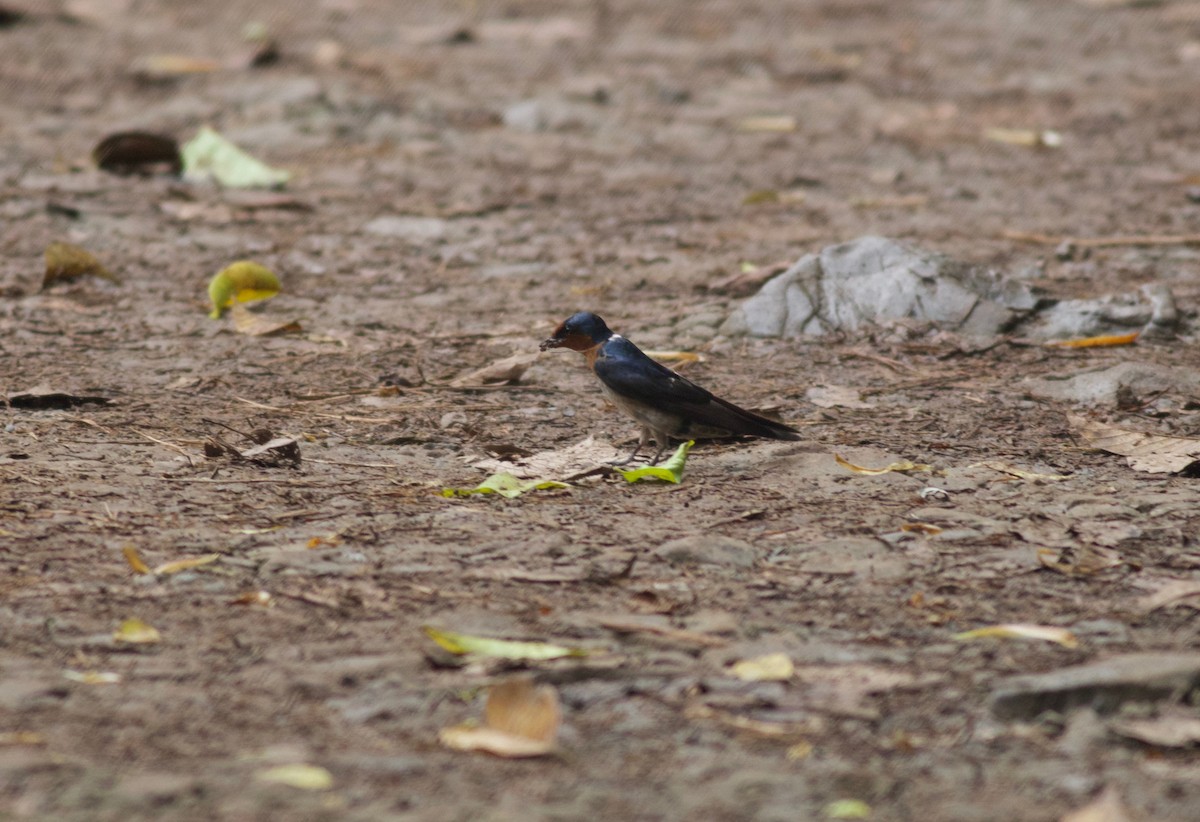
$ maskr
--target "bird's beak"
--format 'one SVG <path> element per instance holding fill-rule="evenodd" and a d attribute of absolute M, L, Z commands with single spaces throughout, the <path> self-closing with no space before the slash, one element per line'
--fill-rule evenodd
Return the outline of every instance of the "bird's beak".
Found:
<path fill-rule="evenodd" d="M 540 343 L 539 348 L 540 351 L 544 351 L 562 346 L 564 341 L 553 337 L 544 340 Z"/>

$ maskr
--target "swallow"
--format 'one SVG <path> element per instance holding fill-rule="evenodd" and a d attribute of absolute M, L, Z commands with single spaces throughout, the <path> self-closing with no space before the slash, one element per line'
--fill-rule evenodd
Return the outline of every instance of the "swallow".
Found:
<path fill-rule="evenodd" d="M 748 411 L 720 398 L 650 358 L 632 342 L 610 330 L 602 318 L 591 312 L 578 312 L 561 323 L 551 337 L 541 342 L 539 349 L 567 348 L 582 353 L 600 382 L 603 394 L 619 409 L 642 425 L 639 442 L 627 459 L 613 464 L 629 464 L 652 439 L 658 448 L 650 464 L 656 464 L 672 439 L 712 438 L 746 436 L 783 440 L 799 440 L 799 432 L 789 426 Z"/>

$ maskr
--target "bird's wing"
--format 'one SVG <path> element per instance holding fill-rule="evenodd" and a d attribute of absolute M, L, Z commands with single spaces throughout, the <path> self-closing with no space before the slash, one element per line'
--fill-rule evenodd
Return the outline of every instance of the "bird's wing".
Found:
<path fill-rule="evenodd" d="M 696 406 L 702 406 L 714 399 L 712 394 L 650 358 L 634 345 L 623 338 L 607 342 L 601 355 L 594 364 L 595 373 L 613 392 L 634 401 L 656 406 L 662 410 L 677 413 L 692 411 Z"/>

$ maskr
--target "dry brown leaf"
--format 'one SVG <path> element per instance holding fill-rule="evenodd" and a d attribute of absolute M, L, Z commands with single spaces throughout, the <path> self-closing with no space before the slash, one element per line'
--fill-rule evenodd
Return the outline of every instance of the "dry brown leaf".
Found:
<path fill-rule="evenodd" d="M 235 304 L 229 308 L 229 312 L 233 319 L 236 330 L 242 334 L 258 337 L 278 336 L 302 331 L 302 326 L 298 320 L 280 320 L 259 316 L 250 312 L 244 305 Z"/>
<path fill-rule="evenodd" d="M 907 460 L 892 463 L 882 468 L 872 468 L 859 466 L 845 459 L 840 454 L 835 454 L 835 461 L 840 465 L 855 473 L 873 476 L 886 474 L 892 472 L 903 472 L 918 471 L 922 472 L 933 471 L 932 466 L 925 464 L 917 464 Z"/>
<path fill-rule="evenodd" d="M 1185 604 L 1200 609 L 1200 580 L 1170 580 L 1155 591 L 1139 600 L 1138 606 L 1140 610 L 1147 613 L 1169 605 Z"/>
<path fill-rule="evenodd" d="M 1086 442 L 1096 449 L 1126 457 L 1128 465 L 1135 470 L 1150 473 L 1178 473 L 1200 459 L 1200 439 L 1149 434 L 1130 430 L 1091 420 L 1075 415 L 1068 415 L 1068 420 Z"/>
<path fill-rule="evenodd" d="M 528 369 L 537 361 L 541 354 L 537 351 L 521 352 L 494 362 L 486 366 L 466 372 L 453 379 L 449 385 L 459 387 L 510 384 L 518 382 Z"/>
<path fill-rule="evenodd" d="M 186 570 L 207 565 L 217 561 L 221 558 L 219 554 L 209 554 L 200 556 L 182 559 L 161 564 L 154 568 L 152 572 L 156 575 L 171 575 Z"/>
<path fill-rule="evenodd" d="M 854 388 L 849 386 L 828 385 L 826 386 L 815 386 L 808 389 L 806 393 L 806 399 L 815 406 L 825 408 L 843 407 L 854 409 L 867 409 L 875 407 L 873 403 L 864 401 L 861 396 L 861 389 Z"/>
<path fill-rule="evenodd" d="M 539 452 L 512 460 L 489 458 L 470 463 L 474 467 L 494 473 L 505 472 L 522 479 L 531 479 L 543 477 L 557 477 L 569 479 L 583 472 L 589 472 L 626 455 L 609 444 L 599 444 L 591 436 L 584 440 L 567 447 Z"/>
<path fill-rule="evenodd" d="M 763 116 L 745 117 L 737 123 L 738 130 L 748 132 L 773 132 L 778 133 L 795 131 L 797 124 L 796 118 L 789 115 L 767 115 Z"/>
<path fill-rule="evenodd" d="M 442 743 L 455 750 L 482 751 L 506 758 L 520 758 L 540 756 L 552 752 L 555 748 L 562 717 L 557 691 L 550 685 L 535 686 L 531 677 L 522 676 L 489 687 L 485 710 L 485 726 L 464 724 L 444 729 L 438 734 Z"/>
<path fill-rule="evenodd" d="M 1149 745 L 1168 748 L 1186 748 L 1200 743 L 1200 718 L 1193 715 L 1166 715 L 1143 719 L 1119 719 L 1108 722 L 1108 726 L 1111 731 L 1121 736 L 1137 740 Z"/>
<path fill-rule="evenodd" d="M 69 243 L 55 242 L 47 246 L 45 253 L 45 271 L 42 286 L 42 290 L 61 282 L 67 282 L 89 275 L 99 277 L 119 284 L 120 279 L 103 265 L 92 253 L 81 247 Z"/>
<path fill-rule="evenodd" d="M 1076 545 L 1057 551 L 1053 549 L 1043 548 L 1038 550 L 1038 559 L 1043 566 L 1069 576 L 1091 576 L 1122 565 L 1124 561 L 1120 553 L 1111 548 L 1087 545 Z"/>
<path fill-rule="evenodd" d="M 228 604 L 239 605 L 248 605 L 269 606 L 273 605 L 273 600 L 272 596 L 269 592 L 262 590 L 257 590 L 244 593 L 230 600 Z"/>

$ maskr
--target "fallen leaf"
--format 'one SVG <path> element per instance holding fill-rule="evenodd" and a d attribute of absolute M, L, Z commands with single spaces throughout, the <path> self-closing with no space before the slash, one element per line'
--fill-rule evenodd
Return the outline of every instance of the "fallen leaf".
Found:
<path fill-rule="evenodd" d="M 980 628 L 956 634 L 954 638 L 961 641 L 985 638 L 1001 638 L 1043 640 L 1057 643 L 1068 648 L 1078 648 L 1078 639 L 1071 631 L 1061 628 L 1031 624 L 1011 623 Z"/>
<path fill-rule="evenodd" d="M 1139 610 L 1147 613 L 1170 605 L 1185 604 L 1200 609 L 1200 580 L 1171 580 L 1155 591 L 1140 600 L 1138 604 Z M 1185 603 L 1184 600 L 1195 600 Z"/>
<path fill-rule="evenodd" d="M 139 644 L 153 644 L 161 641 L 161 635 L 157 629 L 141 620 L 136 618 L 130 618 L 123 621 L 113 636 L 113 641 L 120 643 Z"/>
<path fill-rule="evenodd" d="M 45 270 L 41 290 L 63 282 L 69 282 L 84 276 L 95 276 L 119 284 L 120 278 L 107 269 L 92 253 L 81 247 L 67 243 L 55 242 L 48 245 L 45 250 Z"/>
<path fill-rule="evenodd" d="M 131 569 L 137 574 L 142 575 L 151 573 L 151 570 L 141 558 L 136 548 L 131 545 L 127 545 L 121 550 L 124 556 Z"/>
<path fill-rule="evenodd" d="M 872 812 L 870 805 L 862 800 L 854 799 L 839 799 L 825 805 L 824 814 L 827 819 L 869 819 Z"/>
<path fill-rule="evenodd" d="M 1050 130 L 1017 129 L 1003 128 L 987 128 L 983 133 L 985 138 L 991 141 L 1013 145 L 1032 147 L 1059 148 L 1062 144 L 1062 137 L 1060 133 Z"/>
<path fill-rule="evenodd" d="M 729 643 L 727 639 L 709 634 L 686 630 L 641 620 L 636 617 L 614 617 L 602 616 L 595 619 L 598 625 L 619 633 L 643 633 L 662 638 L 668 641 L 705 647 L 723 647 Z"/>
<path fill-rule="evenodd" d="M 553 480 L 536 479 L 530 480 L 522 480 L 507 472 L 494 474 L 486 479 L 479 485 L 472 488 L 443 488 L 442 496 L 448 498 L 470 496 L 476 494 L 498 494 L 509 499 L 515 498 L 531 490 L 539 490 L 565 488 L 571 488 L 565 483 Z"/>
<path fill-rule="evenodd" d="M 867 409 L 876 407 L 873 403 L 867 402 L 862 399 L 860 389 L 847 386 L 830 385 L 826 386 L 815 386 L 808 389 L 806 393 L 806 399 L 814 405 L 823 408 L 843 407 L 855 409 Z"/>
<path fill-rule="evenodd" d="M 258 772 L 255 777 L 257 781 L 285 785 L 304 790 L 317 791 L 330 790 L 333 786 L 333 778 L 331 773 L 323 767 L 301 763 L 295 763 L 276 766 Z"/>
<path fill-rule="evenodd" d="M 550 685 L 535 686 L 530 677 L 519 677 L 489 687 L 485 708 L 485 726 L 464 724 L 441 730 L 439 737 L 444 746 L 457 750 L 485 752 L 507 758 L 523 758 L 545 755 L 555 749 L 562 716 L 557 691 Z"/>
<path fill-rule="evenodd" d="M 757 681 L 785 681 L 791 678 L 795 672 L 794 664 L 789 656 L 784 653 L 774 653 L 758 657 L 737 661 L 731 667 L 732 673 L 740 680 L 752 682 Z"/>
<path fill-rule="evenodd" d="M 185 179 L 196 181 L 216 180 L 220 185 L 232 188 L 278 187 L 284 184 L 291 178 L 289 172 L 268 166 L 240 149 L 211 128 L 205 126 L 194 138 L 183 146 L 181 150 Z"/>
<path fill-rule="evenodd" d="M 796 117 L 788 115 L 767 115 L 742 118 L 737 124 L 738 130 L 746 132 L 775 132 L 779 133 L 796 131 L 797 123 Z"/>
<path fill-rule="evenodd" d="M 1104 347 L 1119 346 L 1133 344 L 1139 338 L 1141 331 L 1120 335 L 1104 335 L 1072 340 L 1060 341 L 1055 341 L 1044 343 L 1048 347 L 1075 348 Z"/>
<path fill-rule="evenodd" d="M 136 58 L 129 68 L 133 74 L 151 80 L 161 80 L 194 74 L 211 73 L 221 69 L 222 65 L 219 61 L 176 54 L 152 54 Z"/>
<path fill-rule="evenodd" d="M 610 445 L 597 443 L 591 436 L 568 447 L 543 451 L 513 459 L 487 459 L 473 462 L 472 467 L 494 472 L 509 473 L 522 479 L 531 479 L 550 476 L 561 476 L 568 479 L 578 475 L 597 471 L 622 457 L 622 453 Z"/>
<path fill-rule="evenodd" d="M 909 523 L 905 523 L 901 525 L 901 532 L 924 533 L 934 535 L 942 533 L 943 528 L 924 522 L 913 522 Z"/>
<path fill-rule="evenodd" d="M 294 467 L 300 465 L 301 457 L 299 442 L 293 437 L 273 437 L 267 441 L 241 452 L 240 456 L 244 459 L 250 460 L 266 466 L 273 466 L 281 464 L 287 464 Z"/>
<path fill-rule="evenodd" d="M 780 202 L 780 195 L 778 191 L 773 189 L 759 189 L 748 193 L 742 198 L 741 204 L 749 206 L 767 204 L 774 204 Z"/>
<path fill-rule="evenodd" d="M 276 295 L 280 289 L 279 280 L 273 272 L 258 263 L 243 260 L 231 264 L 220 271 L 211 280 L 208 288 L 212 309 L 209 316 L 214 319 L 219 318 L 224 310 L 236 302 L 244 303 L 267 299 Z"/>
<path fill-rule="evenodd" d="M 39 746 L 44 745 L 46 741 L 44 736 L 40 733 L 31 731 L 7 731 L 5 732 L 0 732 L 0 746 Z"/>
<path fill-rule="evenodd" d="M 1115 788 L 1109 786 L 1095 799 L 1086 805 L 1065 814 L 1060 818 L 1060 822 L 1131 822 L 1131 817 Z"/>
<path fill-rule="evenodd" d="M 1109 730 L 1121 736 L 1133 739 L 1153 746 L 1169 748 L 1186 748 L 1200 743 L 1200 718 L 1193 715 L 1166 715 L 1144 719 L 1115 719 L 1108 723 Z"/>
<path fill-rule="evenodd" d="M 126 131 L 111 134 L 100 141 L 93 150 L 92 157 L 100 169 L 118 174 L 150 171 L 159 166 L 175 175 L 182 171 L 182 160 L 178 143 L 173 137 L 142 131 Z"/>
<path fill-rule="evenodd" d="M 910 461 L 895 462 L 881 468 L 869 468 L 856 465 L 848 461 L 839 455 L 835 454 L 836 462 L 851 471 L 866 475 L 881 475 L 893 472 L 903 472 L 920 471 L 925 472 L 933 470 L 931 465 L 914 463 Z"/>
<path fill-rule="evenodd" d="M 518 382 L 525 373 L 541 356 L 541 352 L 521 352 L 479 368 L 464 373 L 452 380 L 449 385 L 459 387 L 510 384 Z"/>
<path fill-rule="evenodd" d="M 1038 549 L 1038 558 L 1041 565 L 1069 576 L 1091 576 L 1122 565 L 1124 561 L 1119 552 L 1109 547 L 1087 545 L 1074 545 L 1058 551 L 1047 548 Z"/>
<path fill-rule="evenodd" d="M 1033 480 L 1059 481 L 1069 479 L 1071 475 L 1047 474 L 1023 470 L 1002 461 L 993 460 L 981 462 L 968 467 L 984 467 L 1022 479 Z"/>
<path fill-rule="evenodd" d="M 186 570 L 211 564 L 217 562 L 220 558 L 221 554 L 208 554 L 200 556 L 188 558 L 165 563 L 159 565 L 153 569 L 152 573 L 156 575 L 171 575 Z"/>
<path fill-rule="evenodd" d="M 659 480 L 675 484 L 681 483 L 688 452 L 695 444 L 694 439 L 680 445 L 672 456 L 665 462 L 659 465 L 647 466 L 634 469 L 616 469 L 628 483 L 632 483 L 644 480 Z"/>
<path fill-rule="evenodd" d="M 68 669 L 64 671 L 64 677 L 69 680 L 75 682 L 92 685 L 107 684 L 115 684 L 121 682 L 122 678 L 120 674 L 113 672 L 87 671 L 77 671 Z"/>
<path fill-rule="evenodd" d="M 1067 419 L 1089 445 L 1096 449 L 1126 457 L 1128 465 L 1135 470 L 1150 473 L 1179 473 L 1200 459 L 1200 439 L 1149 434 L 1130 430 L 1069 414 Z"/>
<path fill-rule="evenodd" d="M 546 660 L 568 657 L 586 657 L 590 653 L 586 649 L 568 647 L 541 642 L 521 642 L 490 638 L 445 631 L 426 625 L 421 628 L 429 637 L 441 647 L 454 654 L 471 654 L 508 659 Z"/>
<path fill-rule="evenodd" d="M 302 331 L 302 326 L 298 320 L 281 320 L 258 316 L 250 312 L 242 304 L 235 304 L 230 307 L 230 314 L 237 332 L 248 336 L 261 337 L 279 336 L 291 333 L 298 333 Z"/>

